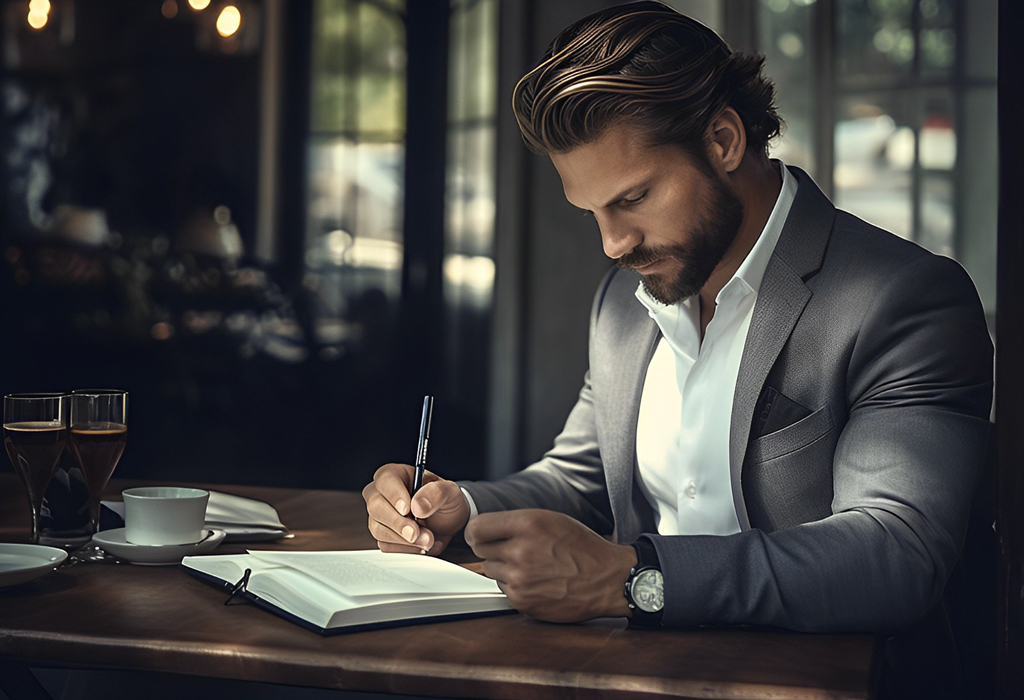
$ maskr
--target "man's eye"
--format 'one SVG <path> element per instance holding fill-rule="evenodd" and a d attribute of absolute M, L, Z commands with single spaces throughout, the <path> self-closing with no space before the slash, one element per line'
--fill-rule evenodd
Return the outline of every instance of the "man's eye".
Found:
<path fill-rule="evenodd" d="M 627 206 L 634 205 L 638 203 L 644 199 L 647 195 L 647 190 L 642 193 L 634 198 L 625 198 L 621 200 L 622 204 Z"/>

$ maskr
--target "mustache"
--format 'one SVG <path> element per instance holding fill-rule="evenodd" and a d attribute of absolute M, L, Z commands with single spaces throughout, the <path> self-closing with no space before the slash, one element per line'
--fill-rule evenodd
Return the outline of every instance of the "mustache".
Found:
<path fill-rule="evenodd" d="M 669 258 L 680 259 L 684 258 L 684 251 L 677 248 L 661 248 L 657 249 L 645 248 L 637 248 L 619 258 L 617 263 L 620 268 L 628 270 L 633 270 L 663 259 Z"/>

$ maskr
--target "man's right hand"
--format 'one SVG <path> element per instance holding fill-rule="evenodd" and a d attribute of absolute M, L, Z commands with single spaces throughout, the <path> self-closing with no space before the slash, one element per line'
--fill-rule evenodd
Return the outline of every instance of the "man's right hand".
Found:
<path fill-rule="evenodd" d="M 376 471 L 373 481 L 364 488 L 362 494 L 366 503 L 369 520 L 369 530 L 377 541 L 380 550 L 386 552 L 424 553 L 432 555 L 440 554 L 454 535 L 464 528 L 469 518 L 469 506 L 458 485 L 454 482 L 443 479 L 427 470 L 424 475 L 423 486 L 410 498 L 410 490 L 413 482 L 414 466 L 391 463 L 381 467 Z"/>

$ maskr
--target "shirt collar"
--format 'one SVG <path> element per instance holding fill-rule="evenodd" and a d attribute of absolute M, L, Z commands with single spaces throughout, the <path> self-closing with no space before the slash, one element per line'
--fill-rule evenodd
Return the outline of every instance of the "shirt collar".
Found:
<path fill-rule="evenodd" d="M 772 211 L 761 233 L 751 249 L 733 276 L 719 293 L 716 302 L 721 301 L 725 292 L 740 284 L 752 292 L 756 292 L 760 285 L 785 223 L 796 195 L 798 184 L 796 179 L 782 162 L 772 158 L 772 163 L 777 163 L 782 174 L 782 186 Z M 649 295 L 641 282 L 634 295 L 647 309 L 651 317 L 655 318 L 673 307 L 663 304 Z M 689 308 L 694 296 L 682 300 L 676 304 Z M 679 314 L 677 309 L 673 315 Z"/>

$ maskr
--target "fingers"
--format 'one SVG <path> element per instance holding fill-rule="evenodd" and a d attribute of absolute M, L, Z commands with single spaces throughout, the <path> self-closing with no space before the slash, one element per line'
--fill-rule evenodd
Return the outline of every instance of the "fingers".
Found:
<path fill-rule="evenodd" d="M 374 475 L 373 485 L 376 489 L 400 515 L 409 515 L 410 494 L 409 490 L 412 483 L 413 473 L 413 467 L 408 465 L 391 463 L 380 467 Z"/>
<path fill-rule="evenodd" d="M 503 562 L 490 560 L 485 560 L 482 565 L 484 575 L 492 579 L 498 583 L 500 587 L 506 586 L 509 582 L 510 574 L 508 565 Z"/>
<path fill-rule="evenodd" d="M 394 515 L 398 520 L 397 524 L 381 521 L 388 519 L 393 516 L 385 515 L 380 518 L 370 513 L 368 521 L 368 528 L 372 536 L 380 543 L 408 546 L 418 551 L 430 548 L 434 543 L 433 534 L 427 529 L 422 527 L 412 519 Z"/>
<path fill-rule="evenodd" d="M 367 508 L 369 530 L 378 542 L 393 545 L 401 545 L 417 551 L 428 548 L 433 545 L 433 535 L 422 530 L 417 522 L 409 514 L 408 503 L 410 499 L 407 486 L 412 474 L 409 465 L 389 464 L 378 469 L 374 476 L 374 480 L 364 488 L 363 495 Z"/>
<path fill-rule="evenodd" d="M 489 543 L 508 539 L 518 534 L 522 534 L 528 529 L 532 527 L 532 511 L 526 510 L 513 510 L 479 514 L 466 526 L 465 537 L 468 544 L 476 551 L 478 546 L 483 546 Z"/>
<path fill-rule="evenodd" d="M 414 546 L 393 544 L 385 542 L 378 541 L 378 547 L 380 551 L 388 553 L 423 554 L 427 553 L 424 549 Z"/>
<path fill-rule="evenodd" d="M 410 491 L 414 470 L 412 466 L 401 464 L 387 464 L 378 469 L 372 482 L 362 489 L 368 515 L 368 528 L 383 551 L 394 551 L 440 553 L 454 534 L 462 529 L 468 519 L 469 507 L 458 485 L 429 472 L 425 472 L 423 485 L 412 498 Z"/>
<path fill-rule="evenodd" d="M 460 507 L 464 504 L 464 498 L 458 485 L 451 481 L 440 479 L 435 476 L 432 480 L 426 482 L 416 493 L 412 498 L 412 513 L 416 518 L 424 519 L 428 518 L 439 512 L 444 513 L 449 512 Z"/>

